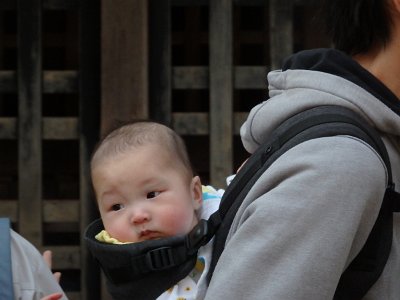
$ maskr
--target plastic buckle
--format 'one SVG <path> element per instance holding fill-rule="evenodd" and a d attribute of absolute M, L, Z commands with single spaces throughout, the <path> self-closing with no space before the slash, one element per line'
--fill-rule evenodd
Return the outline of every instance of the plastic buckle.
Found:
<path fill-rule="evenodd" d="M 208 224 L 206 220 L 202 219 L 199 222 L 192 230 L 188 235 L 188 244 L 189 254 L 192 254 L 196 252 L 203 244 L 209 240 L 207 240 L 208 236 Z"/>
<path fill-rule="evenodd" d="M 146 260 L 147 264 L 150 269 L 150 270 L 154 271 L 167 269 L 176 265 L 172 254 L 172 248 L 170 247 L 162 247 L 147 252 L 146 255 Z"/>

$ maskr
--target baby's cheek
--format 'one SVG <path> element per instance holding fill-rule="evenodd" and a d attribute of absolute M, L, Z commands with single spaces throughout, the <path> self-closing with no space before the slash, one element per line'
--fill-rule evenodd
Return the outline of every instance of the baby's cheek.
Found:
<path fill-rule="evenodd" d="M 194 211 L 193 213 L 185 211 L 174 210 L 168 215 L 166 215 L 164 223 L 169 234 L 174 235 L 185 234 L 189 232 L 192 228 L 193 218 L 195 218 Z"/>
<path fill-rule="evenodd" d="M 124 224 L 124 225 L 117 223 L 119 222 L 113 222 L 115 223 L 108 224 L 108 226 L 105 225 L 106 230 L 107 230 L 111 237 L 112 237 L 120 241 L 127 242 L 136 242 L 137 238 L 133 233 L 132 229 Z"/>

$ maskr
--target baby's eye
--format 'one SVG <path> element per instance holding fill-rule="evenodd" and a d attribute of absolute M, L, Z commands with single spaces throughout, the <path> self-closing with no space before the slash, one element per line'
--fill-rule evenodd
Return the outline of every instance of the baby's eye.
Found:
<path fill-rule="evenodd" d="M 123 204 L 114 204 L 113 206 L 112 204 L 111 210 L 113 211 L 117 211 L 123 208 Z"/>
<path fill-rule="evenodd" d="M 161 192 L 157 192 L 153 191 L 151 193 L 150 191 L 147 195 L 147 197 L 148 199 L 157 197 L 160 193 Z"/>

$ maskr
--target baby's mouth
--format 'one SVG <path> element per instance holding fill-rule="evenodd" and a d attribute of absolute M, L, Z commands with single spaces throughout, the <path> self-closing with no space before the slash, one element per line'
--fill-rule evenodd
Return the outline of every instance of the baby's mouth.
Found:
<path fill-rule="evenodd" d="M 145 231 L 141 231 L 140 236 L 141 239 L 148 240 L 158 239 L 160 237 L 158 233 L 155 231 L 147 230 L 143 230 Z"/>

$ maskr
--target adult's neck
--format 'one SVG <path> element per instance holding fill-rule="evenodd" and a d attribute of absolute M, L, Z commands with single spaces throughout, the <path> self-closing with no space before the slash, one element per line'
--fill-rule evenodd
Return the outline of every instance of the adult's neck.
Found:
<path fill-rule="evenodd" d="M 385 47 L 377 50 L 370 50 L 369 52 L 353 56 L 353 59 L 377 78 L 385 85 L 400 99 L 400 54 L 400 45 L 396 45 L 390 44 Z"/>

